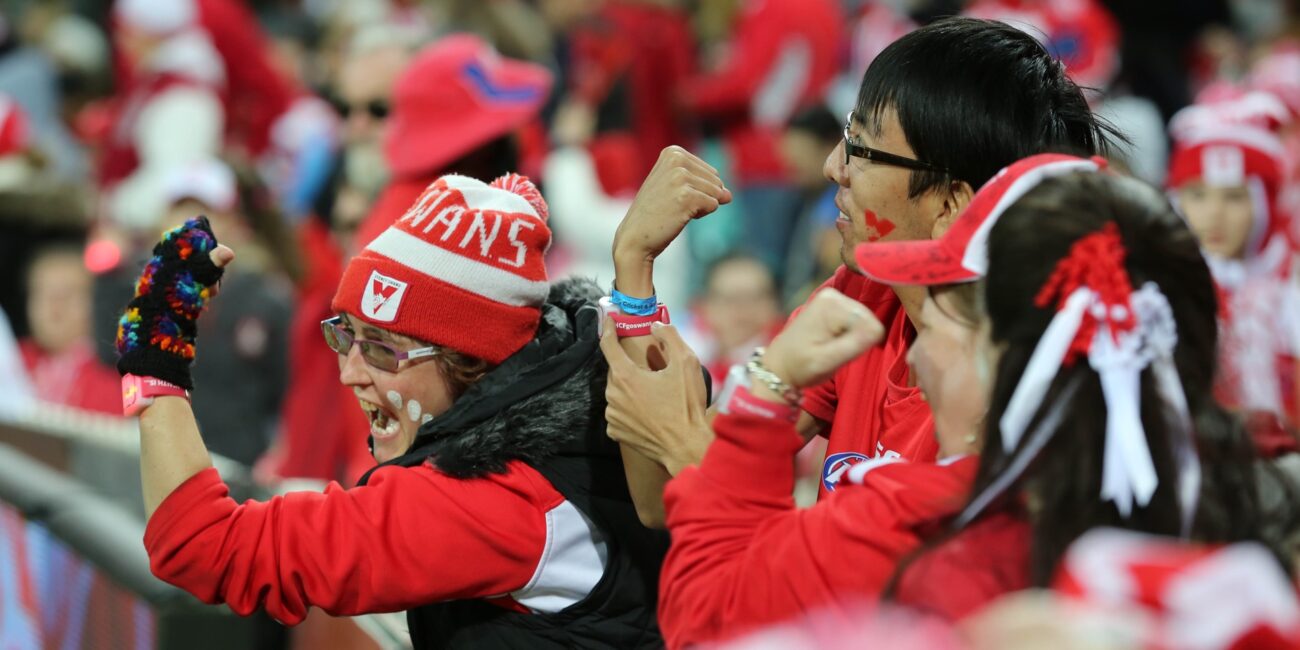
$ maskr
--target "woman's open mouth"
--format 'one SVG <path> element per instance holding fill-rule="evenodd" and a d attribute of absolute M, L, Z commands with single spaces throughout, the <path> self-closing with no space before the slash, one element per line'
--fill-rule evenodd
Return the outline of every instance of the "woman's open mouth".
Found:
<path fill-rule="evenodd" d="M 400 422 L 397 415 L 391 414 L 379 405 L 357 397 L 362 409 L 366 414 L 370 422 L 371 434 L 375 439 L 385 439 L 395 437 L 400 430 Z"/>

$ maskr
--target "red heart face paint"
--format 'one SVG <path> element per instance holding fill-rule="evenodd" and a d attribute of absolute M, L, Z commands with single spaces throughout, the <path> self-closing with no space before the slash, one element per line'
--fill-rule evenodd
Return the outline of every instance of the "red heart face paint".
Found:
<path fill-rule="evenodd" d="M 864 210 L 864 221 L 869 230 L 866 237 L 868 242 L 877 242 L 890 234 L 896 227 L 894 223 L 887 219 L 880 218 L 873 212 L 869 210 Z"/>

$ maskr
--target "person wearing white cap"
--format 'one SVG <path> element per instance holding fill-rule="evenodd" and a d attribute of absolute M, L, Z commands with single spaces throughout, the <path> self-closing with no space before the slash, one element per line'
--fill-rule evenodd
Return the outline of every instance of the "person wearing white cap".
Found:
<path fill-rule="evenodd" d="M 171 167 L 216 156 L 220 152 L 226 119 L 221 98 L 226 78 L 224 63 L 205 32 L 197 25 L 198 15 L 195 0 L 121 0 L 114 5 L 112 27 L 121 46 L 127 77 L 120 82 L 125 91 L 119 96 L 98 168 L 98 183 L 107 196 L 106 210 L 111 218 L 128 229 L 145 230 L 155 227 L 166 206 L 161 180 Z"/>
<path fill-rule="evenodd" d="M 184 222 L 180 214 L 211 213 L 229 214 L 236 209 L 238 200 L 236 178 L 228 165 L 216 159 L 202 159 L 170 169 L 163 180 L 163 195 L 169 210 L 163 222 L 170 227 Z M 223 239 L 229 238 L 223 232 Z"/>

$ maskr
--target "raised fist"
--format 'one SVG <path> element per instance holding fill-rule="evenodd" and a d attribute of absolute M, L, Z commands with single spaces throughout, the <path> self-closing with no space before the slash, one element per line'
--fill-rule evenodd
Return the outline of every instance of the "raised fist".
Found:
<path fill-rule="evenodd" d="M 190 390 L 193 388 L 189 367 L 195 356 L 196 321 L 215 292 L 225 266 L 233 259 L 233 251 L 218 244 L 206 218 L 198 217 L 166 233 L 153 250 L 153 256 L 145 266 L 137 283 L 135 293 L 119 321 L 116 345 L 119 356 L 117 365 L 120 372 L 155 377 Z"/>
<path fill-rule="evenodd" d="M 765 367 L 795 388 L 807 388 L 824 382 L 841 366 L 855 358 L 883 339 L 885 329 L 874 314 L 862 304 L 831 288 L 825 288 L 816 293 L 766 349 L 762 362 Z"/>

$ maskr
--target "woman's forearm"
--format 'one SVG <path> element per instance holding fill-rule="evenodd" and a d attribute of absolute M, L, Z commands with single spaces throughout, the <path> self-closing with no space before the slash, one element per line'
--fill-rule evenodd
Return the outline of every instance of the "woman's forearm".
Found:
<path fill-rule="evenodd" d="M 181 397 L 161 396 L 140 414 L 141 471 L 144 504 L 146 517 L 150 517 L 167 496 L 185 481 L 199 472 L 212 466 L 211 458 L 202 440 L 190 403 Z"/>

